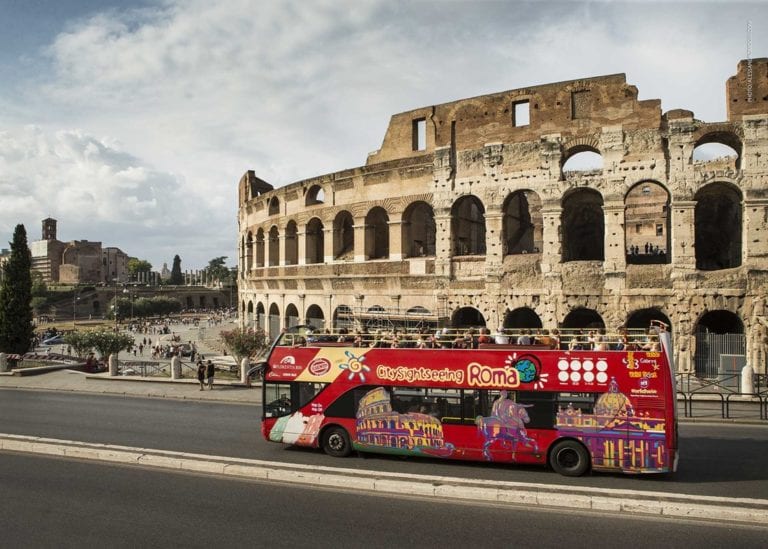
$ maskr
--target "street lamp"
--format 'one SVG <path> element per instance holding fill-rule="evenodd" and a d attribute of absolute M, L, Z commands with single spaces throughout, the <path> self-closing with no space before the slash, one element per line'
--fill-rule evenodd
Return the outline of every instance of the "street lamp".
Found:
<path fill-rule="evenodd" d="M 76 304 L 80 299 L 75 290 L 75 292 L 73 292 L 73 329 L 74 329 L 76 321 Z"/>
<path fill-rule="evenodd" d="M 113 307 L 114 315 L 114 330 L 116 334 L 119 331 L 118 328 L 118 279 L 114 279 L 115 286 L 114 293 L 114 303 Z"/>

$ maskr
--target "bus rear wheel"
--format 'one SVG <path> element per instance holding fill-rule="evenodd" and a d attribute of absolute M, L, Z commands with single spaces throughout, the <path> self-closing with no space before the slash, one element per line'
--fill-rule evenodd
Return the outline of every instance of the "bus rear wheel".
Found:
<path fill-rule="evenodd" d="M 322 448 L 325 453 L 334 457 L 345 457 L 349 455 L 352 449 L 348 434 L 345 429 L 337 426 L 331 426 L 324 431 L 322 439 Z"/>
<path fill-rule="evenodd" d="M 587 451 L 583 445 L 576 441 L 570 440 L 564 440 L 555 444 L 550 453 L 550 464 L 553 470 L 558 473 L 565 476 L 580 476 L 587 472 L 590 466 L 589 455 Z"/>

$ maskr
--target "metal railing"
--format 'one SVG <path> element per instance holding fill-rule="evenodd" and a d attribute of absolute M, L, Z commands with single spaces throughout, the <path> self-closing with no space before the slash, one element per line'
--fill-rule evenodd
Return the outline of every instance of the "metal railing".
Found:
<path fill-rule="evenodd" d="M 694 373 L 677 373 L 676 377 L 678 398 L 683 401 L 684 417 L 695 417 L 694 410 L 694 403 L 713 402 L 719 405 L 721 419 L 732 419 L 732 405 L 737 403 L 750 410 L 757 404 L 757 411 L 761 420 L 768 420 L 768 374 L 753 374 L 753 380 L 754 391 L 750 393 L 741 392 L 742 373 L 722 374 L 712 378 L 699 377 Z"/>

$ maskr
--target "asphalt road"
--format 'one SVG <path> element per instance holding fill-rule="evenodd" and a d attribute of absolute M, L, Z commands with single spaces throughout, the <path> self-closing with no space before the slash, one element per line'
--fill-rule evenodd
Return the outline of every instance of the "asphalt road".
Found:
<path fill-rule="evenodd" d="M 0 393 L 0 432 L 53 438 L 284 462 L 419 474 L 425 474 L 537 483 L 669 492 L 685 494 L 761 498 L 768 494 L 768 469 L 765 465 L 764 455 L 768 440 L 768 425 L 692 424 L 681 425 L 682 456 L 678 473 L 671 475 L 632 476 L 598 474 L 574 479 L 563 477 L 541 467 L 518 467 L 428 459 L 406 459 L 377 455 L 342 459 L 332 458 L 318 451 L 265 442 L 259 431 L 259 406 L 192 401 L 165 400 L 59 392 L 3 389 Z"/>
<path fill-rule="evenodd" d="M 446 548 L 487 547 L 571 547 L 620 546 L 624 548 L 671 547 L 745 548 L 764 547 L 767 528 L 664 519 L 615 517 L 607 515 L 431 501 L 401 497 L 391 497 L 234 480 L 198 475 L 165 472 L 25 455 L 0 453 L 0 485 L 7 507 L 2 520 L 3 544 L 9 547 L 222 547 L 327 548 L 352 547 L 381 548 L 422 546 Z"/>

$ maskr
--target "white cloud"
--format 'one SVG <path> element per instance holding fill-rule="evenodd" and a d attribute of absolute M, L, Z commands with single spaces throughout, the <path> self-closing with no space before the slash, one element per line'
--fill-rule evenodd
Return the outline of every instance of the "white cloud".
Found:
<path fill-rule="evenodd" d="M 214 256 L 227 255 L 235 262 L 237 181 L 248 168 L 275 185 L 363 164 L 368 153 L 380 146 L 390 115 L 428 105 L 514 88 L 619 72 L 639 88 L 641 99 L 662 98 L 664 109 L 689 108 L 704 120 L 724 119 L 725 80 L 734 73 L 737 61 L 745 56 L 746 21 L 752 19 L 754 56 L 768 53 L 768 34 L 761 28 L 768 9 L 761 4 L 565 3 L 339 1 L 164 0 L 151 7 L 113 10 L 66 22 L 44 51 L 50 69 L 33 81 L 18 83 L 11 92 L 0 87 L 0 122 L 8 120 L 0 145 L 0 185 L 6 190 L 1 212 L 10 221 L 15 210 L 36 224 L 48 214 L 60 218 L 60 233 L 120 245 L 131 254 L 159 263 L 179 253 L 187 266 L 201 266 Z"/>

